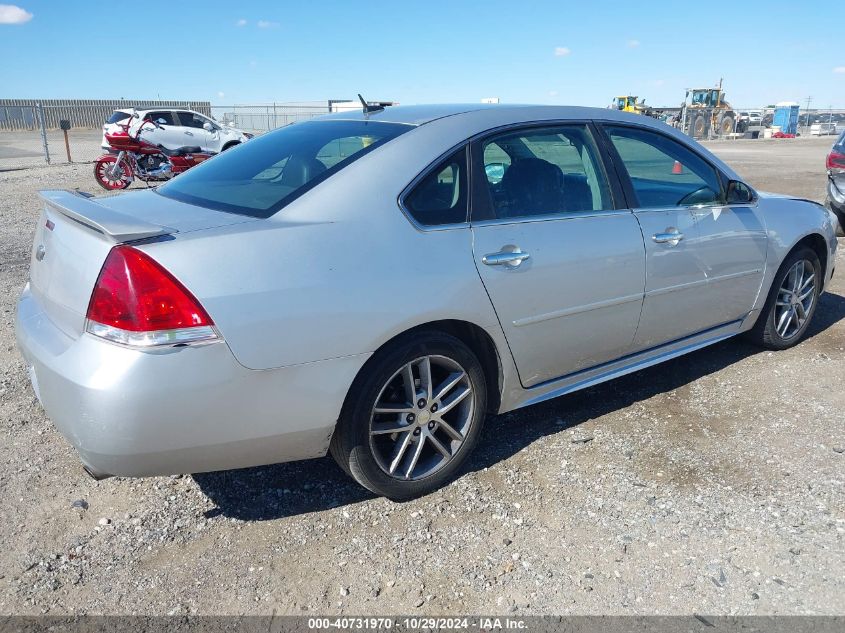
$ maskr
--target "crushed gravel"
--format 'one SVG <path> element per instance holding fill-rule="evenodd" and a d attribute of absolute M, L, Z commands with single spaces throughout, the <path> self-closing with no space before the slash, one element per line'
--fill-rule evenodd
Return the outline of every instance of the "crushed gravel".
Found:
<path fill-rule="evenodd" d="M 845 431 L 843 427 L 845 360 L 845 282 L 841 273 L 821 301 L 808 340 L 792 350 L 771 354 L 734 339 L 600 386 L 489 420 L 479 447 L 464 475 L 440 492 L 400 505 L 371 495 L 350 481 L 329 458 L 224 473 L 95 482 L 83 473 L 74 453 L 39 408 L 13 340 L 15 300 L 26 279 L 39 188 L 80 188 L 96 192 L 90 165 L 66 165 L 0 173 L 0 311 L 0 614 L 124 613 L 129 614 L 457 614 L 462 613 L 683 614 L 845 614 Z M 758 187 L 821 199 L 825 144 L 801 139 L 793 145 L 713 144 Z M 792 152 L 788 171 L 782 164 L 779 147 Z M 845 271 L 845 250 L 840 249 L 837 270 Z"/>

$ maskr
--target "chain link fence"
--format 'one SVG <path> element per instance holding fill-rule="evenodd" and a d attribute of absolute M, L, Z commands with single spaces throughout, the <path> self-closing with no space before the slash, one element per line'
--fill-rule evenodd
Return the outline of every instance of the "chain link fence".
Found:
<path fill-rule="evenodd" d="M 115 110 L 133 107 L 125 101 L 26 102 L 22 100 L 0 100 L 0 171 L 59 164 L 93 162 L 104 152 L 102 126 Z M 332 100 L 323 102 L 277 103 L 213 105 L 207 102 L 139 102 L 136 109 L 189 109 L 211 117 L 223 125 L 228 125 L 256 135 L 296 122 L 307 120 L 332 112 L 359 106 L 357 101 Z M 66 136 L 60 125 L 61 120 L 69 120 L 71 127 Z"/>

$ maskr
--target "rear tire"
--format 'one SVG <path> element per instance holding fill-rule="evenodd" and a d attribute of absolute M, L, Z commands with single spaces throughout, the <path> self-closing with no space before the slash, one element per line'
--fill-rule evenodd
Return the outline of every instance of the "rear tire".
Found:
<path fill-rule="evenodd" d="M 486 413 L 486 383 L 482 366 L 472 351 L 460 340 L 444 333 L 431 331 L 413 334 L 399 339 L 374 355 L 354 382 L 343 408 L 330 446 L 331 454 L 341 467 L 368 490 L 397 501 L 418 497 L 443 486 L 453 478 L 477 443 Z"/>
<path fill-rule="evenodd" d="M 818 256 L 811 248 L 801 246 L 789 254 L 776 274 L 763 309 L 753 329 L 746 334 L 750 341 L 767 349 L 782 350 L 794 346 L 804 338 L 817 306 L 823 278 L 821 266 Z"/>
<path fill-rule="evenodd" d="M 708 125 L 707 117 L 702 114 L 697 115 L 693 115 L 690 122 L 690 127 L 691 135 L 695 138 L 703 138 L 706 134 L 709 126 Z"/>
<path fill-rule="evenodd" d="M 221 153 L 226 151 L 227 150 L 240 144 L 239 142 L 231 142 L 225 145 L 224 145 L 221 151 Z"/>

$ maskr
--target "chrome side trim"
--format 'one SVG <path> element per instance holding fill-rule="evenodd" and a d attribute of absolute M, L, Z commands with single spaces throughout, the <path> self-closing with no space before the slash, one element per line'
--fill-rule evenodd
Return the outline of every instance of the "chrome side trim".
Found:
<path fill-rule="evenodd" d="M 738 278 L 748 276 L 756 275 L 762 272 L 762 269 L 756 269 L 734 273 L 717 277 L 710 277 L 685 283 L 652 290 L 645 293 L 646 298 L 670 293 L 677 290 L 686 289 L 698 286 L 711 284 Z"/>
<path fill-rule="evenodd" d="M 636 301 L 641 301 L 644 296 L 640 293 L 636 294 L 615 298 L 551 312 L 524 318 L 516 320 L 512 322 L 515 327 L 521 327 L 563 317 L 619 305 Z"/>
<path fill-rule="evenodd" d="M 535 404 L 617 378 L 705 347 L 729 338 L 740 332 L 743 319 L 724 324 L 656 348 L 646 350 L 553 380 L 522 390 L 523 398 L 507 409 L 514 409 Z"/>
<path fill-rule="evenodd" d="M 500 225 L 521 224 L 526 223 L 584 219 L 605 216 L 614 216 L 631 215 L 631 210 L 627 209 L 614 209 L 610 210 L 604 210 L 577 212 L 561 212 L 542 215 L 525 216 L 502 219 L 492 219 L 472 221 L 470 226 L 477 227 Z"/>

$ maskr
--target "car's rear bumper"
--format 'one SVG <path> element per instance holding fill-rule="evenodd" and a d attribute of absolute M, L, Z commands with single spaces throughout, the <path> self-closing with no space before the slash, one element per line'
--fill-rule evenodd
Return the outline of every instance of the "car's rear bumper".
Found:
<path fill-rule="evenodd" d="M 19 300 L 16 327 L 18 344 L 27 363 L 36 393 L 48 415 L 76 450 L 85 466 L 95 475 L 143 476 L 223 470 L 325 455 L 346 392 L 368 355 L 360 355 L 269 370 L 248 370 L 238 363 L 224 342 L 148 352 L 118 346 L 86 334 L 74 341 L 53 325 L 27 287 Z"/>

